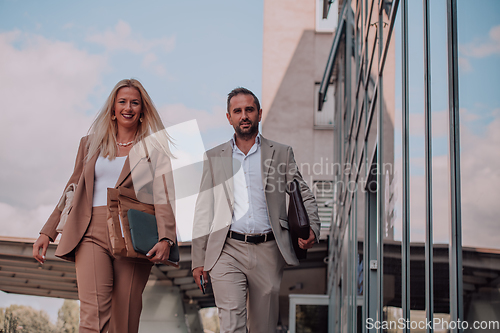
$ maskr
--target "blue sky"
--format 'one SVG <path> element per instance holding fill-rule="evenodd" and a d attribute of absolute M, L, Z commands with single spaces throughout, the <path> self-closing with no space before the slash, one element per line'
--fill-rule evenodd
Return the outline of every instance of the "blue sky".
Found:
<path fill-rule="evenodd" d="M 500 164 L 499 144 L 500 120 L 500 95 L 498 91 L 500 84 L 500 2 L 495 0 L 469 1 L 458 1 L 458 20 L 461 157 L 463 244 L 467 246 L 498 248 L 498 234 L 500 230 L 497 222 L 500 211 L 496 203 L 500 198 L 498 188 L 500 184 L 500 174 L 497 169 Z M 430 1 L 431 57 L 431 87 L 433 176 L 433 209 L 434 239 L 436 243 L 447 243 L 449 238 L 449 178 L 448 167 L 449 159 L 448 126 L 448 85 L 446 11 L 446 0 Z M 409 0 L 409 84 L 410 112 L 410 172 L 412 177 L 410 186 L 412 241 L 421 242 L 425 240 L 424 135 L 424 67 L 422 2 Z M 401 240 L 401 114 L 401 64 L 399 60 L 401 43 L 396 40 L 396 110 L 395 155 L 397 177 L 396 184 L 399 200 L 396 206 L 395 237 Z M 396 23 L 396 36 L 400 36 L 401 21 Z"/>
<path fill-rule="evenodd" d="M 116 2 L 88 1 L 0 1 L 0 32 L 18 31 L 28 35 L 11 43 L 18 49 L 26 48 L 27 38 L 33 35 L 42 36 L 48 40 L 69 43 L 79 50 L 92 55 L 105 57 L 105 63 L 100 72 L 95 86 L 86 96 L 91 103 L 83 110 L 89 114 L 94 115 L 115 83 L 123 78 L 136 77 L 142 82 L 157 105 L 161 106 L 180 103 L 187 107 L 212 112 L 214 107 L 224 106 L 226 93 L 236 86 L 247 86 L 260 96 L 261 88 L 263 2 L 259 1 L 145 1 L 140 3 L 133 1 Z M 214 136 L 209 141 L 214 144 L 224 138 L 230 131 L 207 131 L 203 134 Z M 117 39 L 129 29 L 128 38 Z M 145 46 L 158 41 L 157 45 Z M 133 41 L 139 47 L 134 49 Z M 113 39 L 117 45 L 111 45 Z"/>
<path fill-rule="evenodd" d="M 17 144 L 2 147 L 2 163 L 11 173 L 0 176 L 4 189 L 0 194 L 0 202 L 17 208 L 42 210 L 39 215 L 47 214 L 48 207 L 53 205 L 71 172 L 79 139 L 86 134 L 91 122 L 115 84 L 121 79 L 133 77 L 141 81 L 156 105 L 167 127 L 195 119 L 201 132 L 204 148 L 208 149 L 229 139 L 233 131 L 225 116 L 226 95 L 229 91 L 238 86 L 245 86 L 261 96 L 262 63 L 263 1 L 151 1 L 139 2 L 59 1 L 16 1 L 2 0 L 0 4 L 0 41 L 3 84 L 0 84 L 0 95 L 6 102 L 3 109 L 5 129 L 0 136 L 3 141 L 10 140 Z M 30 183 L 32 187 L 32 194 L 26 194 Z M 29 236 L 37 235 L 34 229 Z M 44 179 L 40 181 L 42 170 Z"/>
<path fill-rule="evenodd" d="M 262 63 L 263 1 L 224 0 L 206 1 L 30 1 L 0 0 L 0 97 L 4 102 L 0 112 L 2 119 L 0 164 L 2 164 L 0 202 L 0 224 L 3 236 L 35 237 L 57 201 L 72 170 L 79 139 L 86 134 L 91 122 L 115 84 L 121 79 L 134 77 L 141 81 L 157 106 L 166 126 L 172 126 L 196 118 L 202 136 L 192 137 L 197 147 L 180 147 L 186 150 L 202 151 L 228 140 L 233 131 L 225 116 L 226 93 L 238 86 L 245 86 L 261 96 Z M 52 318 L 56 318 L 60 300 L 4 294 L 0 292 L 0 308 L 13 302 L 48 310 Z"/>

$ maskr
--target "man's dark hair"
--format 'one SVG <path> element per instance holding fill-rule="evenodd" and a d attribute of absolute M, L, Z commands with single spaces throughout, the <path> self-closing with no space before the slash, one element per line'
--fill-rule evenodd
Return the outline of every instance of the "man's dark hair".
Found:
<path fill-rule="evenodd" d="M 230 113 L 230 100 L 234 97 L 240 94 L 251 95 L 253 98 L 258 112 L 260 109 L 260 104 L 258 99 L 254 93 L 247 89 L 242 87 L 239 87 L 234 89 L 228 94 L 227 103 L 227 112 Z"/>

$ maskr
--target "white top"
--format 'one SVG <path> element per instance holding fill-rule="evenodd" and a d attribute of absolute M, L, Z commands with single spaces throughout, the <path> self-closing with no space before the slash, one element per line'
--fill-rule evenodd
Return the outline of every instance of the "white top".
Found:
<path fill-rule="evenodd" d="M 266 200 L 263 185 L 261 159 L 261 139 L 259 134 L 254 144 L 246 155 L 235 145 L 234 136 L 231 142 L 233 149 L 232 157 L 240 162 L 241 166 L 238 171 L 238 163 L 233 163 L 234 201 L 234 213 L 230 230 L 241 233 L 250 234 L 266 233 L 272 231 L 268 215 Z"/>
<path fill-rule="evenodd" d="M 99 156 L 96 162 L 95 167 L 94 183 L 93 202 L 93 207 L 100 206 L 107 206 L 107 188 L 114 188 L 123 168 L 127 156 L 117 157 L 112 161 L 105 157 Z"/>

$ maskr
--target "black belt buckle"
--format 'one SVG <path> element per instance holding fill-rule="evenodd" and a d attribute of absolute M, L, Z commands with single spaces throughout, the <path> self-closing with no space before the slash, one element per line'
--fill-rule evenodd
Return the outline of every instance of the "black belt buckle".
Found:
<path fill-rule="evenodd" d="M 272 233 L 268 233 L 259 235 L 251 235 L 234 232 L 230 230 L 228 234 L 229 238 L 235 239 L 247 243 L 257 244 L 271 240 L 272 235 L 269 235 Z"/>

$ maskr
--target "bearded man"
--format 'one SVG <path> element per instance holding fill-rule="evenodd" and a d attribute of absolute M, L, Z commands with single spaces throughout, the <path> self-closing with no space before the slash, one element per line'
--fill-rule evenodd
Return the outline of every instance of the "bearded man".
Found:
<path fill-rule="evenodd" d="M 298 239 L 299 248 L 310 249 L 319 238 L 320 223 L 315 198 L 298 170 L 291 147 L 265 139 L 258 131 L 262 115 L 258 98 L 249 89 L 237 88 L 228 93 L 226 117 L 235 132 L 231 140 L 206 152 L 199 196 L 197 200 L 193 226 L 192 257 L 193 277 L 202 291 L 201 277 L 206 282 L 210 273 L 216 304 L 219 310 L 221 332 L 247 332 L 254 333 L 275 332 L 278 322 L 279 292 L 284 266 L 300 264 L 294 251 L 289 229 L 286 207 L 286 193 L 294 179 L 298 181 L 301 193 L 310 221 L 309 239 Z"/>

